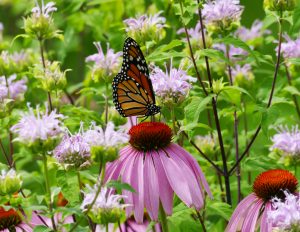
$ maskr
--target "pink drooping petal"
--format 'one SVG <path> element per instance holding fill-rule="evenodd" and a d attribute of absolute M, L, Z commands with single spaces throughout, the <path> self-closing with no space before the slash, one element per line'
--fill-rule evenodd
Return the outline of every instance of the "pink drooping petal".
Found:
<path fill-rule="evenodd" d="M 164 157 L 165 157 L 169 160 L 171 160 L 179 166 L 181 170 L 181 175 L 184 175 L 186 179 L 186 182 L 189 187 L 189 191 L 191 196 L 192 201 L 190 205 L 188 206 L 193 206 L 198 210 L 200 210 L 203 206 L 204 202 L 204 198 L 203 193 L 201 189 L 201 187 L 195 174 L 189 164 L 182 160 L 178 154 L 167 148 L 166 151 L 169 154 L 170 158 L 167 158 L 166 154 Z"/>
<path fill-rule="evenodd" d="M 142 223 L 143 222 L 144 212 L 144 175 L 143 168 L 144 170 L 143 157 L 143 153 L 140 153 L 136 158 L 134 162 L 134 165 L 133 170 L 137 170 L 135 171 L 137 172 L 131 175 L 131 180 L 132 186 L 135 190 L 137 192 L 133 193 L 134 215 L 135 219 L 138 223 Z"/>
<path fill-rule="evenodd" d="M 131 185 L 131 175 L 136 173 L 135 169 L 134 171 L 133 168 L 134 160 L 135 160 L 138 154 L 136 151 L 133 155 L 132 153 L 130 157 L 129 155 L 125 161 L 124 159 L 124 163 L 122 168 L 120 172 L 121 180 L 124 183 Z M 126 198 L 124 198 L 124 202 L 130 206 L 126 207 L 126 216 L 129 217 L 133 209 L 133 193 L 127 190 L 122 190 L 124 196 L 125 194 Z"/>
<path fill-rule="evenodd" d="M 182 154 L 182 156 L 181 158 L 186 160 L 194 170 L 195 174 L 203 186 L 205 190 L 212 199 L 213 197 L 208 184 L 202 171 L 199 165 L 193 156 L 186 151 L 181 147 L 179 145 L 175 144 L 172 143 L 169 147 L 173 150 L 174 153 L 178 154 Z M 178 151 L 180 152 L 176 152 L 176 150 Z"/>
<path fill-rule="evenodd" d="M 231 217 L 231 218 L 228 225 L 227 226 L 225 231 L 228 232 L 236 232 L 243 222 L 248 211 L 250 206 L 258 200 L 258 199 L 254 194 L 250 194 L 250 195 L 246 197 L 239 203 Z"/>
<path fill-rule="evenodd" d="M 173 191 L 171 186 L 170 185 L 167 177 L 160 159 L 159 157 L 159 153 L 154 153 L 153 155 L 153 159 L 157 174 L 159 182 L 159 193 L 161 202 L 165 212 L 166 212 L 167 215 L 171 215 L 172 214 L 173 204 Z"/>
<path fill-rule="evenodd" d="M 144 195 L 145 201 L 145 205 L 151 219 L 156 221 L 157 219 L 158 221 L 159 200 L 159 190 L 157 173 L 156 172 L 152 158 L 152 155 L 157 155 L 156 153 L 152 154 L 152 152 L 147 152 L 145 156 L 144 165 L 144 181 L 145 193 L 144 191 L 145 197 Z"/>
<path fill-rule="evenodd" d="M 186 173 L 183 172 L 181 166 L 171 158 L 166 155 L 163 151 L 159 151 L 159 157 L 169 182 L 171 186 L 174 191 L 183 202 L 190 206 L 192 205 L 192 199 L 191 195 L 187 178 Z"/>
<path fill-rule="evenodd" d="M 272 203 L 268 202 L 265 204 L 265 208 L 263 213 L 261 217 L 261 221 L 260 232 L 270 232 L 272 231 L 272 227 L 271 223 L 268 222 L 268 216 L 267 216 L 269 211 L 271 210 L 271 204 Z"/>
<path fill-rule="evenodd" d="M 245 219 L 242 227 L 242 231 L 253 232 L 255 231 L 256 224 L 259 216 L 260 210 L 263 205 L 263 201 L 261 199 L 257 199 L 259 200 L 254 204 L 251 205 L 247 214 L 247 216 Z"/>

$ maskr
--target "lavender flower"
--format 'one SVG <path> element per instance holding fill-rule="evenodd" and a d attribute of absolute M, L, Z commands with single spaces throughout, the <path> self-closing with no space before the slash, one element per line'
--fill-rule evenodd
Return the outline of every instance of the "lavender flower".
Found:
<path fill-rule="evenodd" d="M 273 146 L 272 144 L 271 150 L 278 150 L 282 152 L 284 156 L 295 156 L 300 155 L 300 132 L 298 128 L 298 126 L 293 126 L 291 130 L 286 126 L 285 127 L 281 125 L 277 129 L 278 133 L 273 136 L 272 138 Z"/>
<path fill-rule="evenodd" d="M 113 223 L 117 221 L 121 216 L 123 209 L 129 205 L 119 203 L 125 196 L 121 195 L 113 194 L 114 190 L 103 187 L 97 197 L 96 196 L 99 187 L 96 183 L 93 187 L 87 186 L 87 191 L 84 192 L 84 199 L 80 208 L 85 211 L 91 205 L 95 198 L 96 199 L 92 207 L 89 215 L 94 222 L 98 224 L 102 224 Z"/>
<path fill-rule="evenodd" d="M 300 197 L 299 193 L 295 194 L 292 194 L 285 190 L 284 192 L 285 198 L 284 202 L 282 199 L 276 197 L 271 200 L 272 202 L 272 208 L 268 213 L 268 219 L 269 221 L 272 225 L 273 230 L 276 229 L 276 231 L 299 231 L 300 227 Z"/>
<path fill-rule="evenodd" d="M 37 0 L 35 0 L 36 5 L 37 6 L 33 8 L 31 12 L 32 12 L 35 17 L 39 17 L 43 16 L 47 18 L 49 18 L 51 13 L 57 11 L 57 9 L 54 2 L 48 2 L 45 6 L 43 0 L 42 1 L 41 7 L 39 4 Z"/>
<path fill-rule="evenodd" d="M 117 131 L 115 130 L 115 126 L 112 122 L 108 122 L 108 123 L 105 130 L 98 126 L 93 122 L 91 125 L 90 129 L 86 131 L 83 135 L 83 136 L 86 142 L 92 146 L 102 146 L 107 148 L 110 147 L 115 147 L 125 143 L 128 142 L 129 136 L 125 133 L 121 131 Z"/>
<path fill-rule="evenodd" d="M 281 51 L 285 59 L 292 58 L 300 58 L 300 38 L 299 36 L 296 40 L 292 40 L 288 35 L 284 35 L 286 42 L 282 43 L 281 46 Z M 278 47 L 274 50 L 278 51 Z"/>
<path fill-rule="evenodd" d="M 69 132 L 66 133 L 63 138 L 59 145 L 54 149 L 53 153 L 58 162 L 67 166 L 69 166 L 77 168 L 82 168 L 88 166 L 90 163 L 90 146 L 85 140 L 83 136 L 83 124 L 81 124 L 79 131 L 75 134 L 74 135 Z"/>
<path fill-rule="evenodd" d="M 98 78 L 96 79 L 98 82 L 99 78 L 104 78 L 104 80 L 110 81 L 110 79 L 118 73 L 119 68 L 121 64 L 120 57 L 122 56 L 122 52 L 120 52 L 114 53 L 114 50 L 109 48 L 109 43 L 107 43 L 107 51 L 105 55 L 102 48 L 100 42 L 93 42 L 96 47 L 98 51 L 98 53 L 88 56 L 85 61 L 88 62 L 94 62 L 94 66 L 92 68 L 92 72 L 93 78 Z"/>
<path fill-rule="evenodd" d="M 152 81 L 154 90 L 157 96 L 159 96 L 163 102 L 167 103 L 168 102 L 181 102 L 185 98 L 189 91 L 192 87 L 191 82 L 196 82 L 196 78 L 190 76 L 180 67 L 177 69 L 172 66 L 172 59 L 171 61 L 170 68 L 168 73 L 167 67 L 165 66 L 166 71 L 165 72 L 158 67 L 154 67 L 151 73 L 150 77 Z"/>
<path fill-rule="evenodd" d="M 246 42 L 248 42 L 253 45 L 259 45 L 259 43 L 257 41 L 262 39 L 264 35 L 269 34 L 270 34 L 270 31 L 268 30 L 264 30 L 263 28 L 263 24 L 261 21 L 257 20 L 255 20 L 252 25 L 250 29 L 247 28 L 242 26 L 235 32 L 235 35 L 242 40 Z"/>
<path fill-rule="evenodd" d="M 165 26 L 166 18 L 159 15 L 163 12 L 156 13 L 158 14 L 147 16 L 148 15 L 143 15 L 138 18 L 130 18 L 123 21 L 126 25 L 126 29 L 125 29 L 129 36 L 130 36 L 136 39 L 138 43 L 145 41 L 154 39 L 156 41 L 162 38 L 163 34 L 163 29 Z"/>
<path fill-rule="evenodd" d="M 4 29 L 4 26 L 2 22 L 0 22 L 0 31 L 1 33 Z"/>
<path fill-rule="evenodd" d="M 237 61 L 241 60 L 246 56 L 248 55 L 248 52 L 241 48 L 230 45 L 229 48 L 229 56 L 232 61 Z M 214 43 L 213 48 L 222 51 L 225 55 L 226 53 L 226 45 L 224 44 L 215 44 Z"/>
<path fill-rule="evenodd" d="M 233 67 L 232 68 L 232 76 L 233 82 L 239 85 L 247 84 L 252 82 L 254 80 L 254 76 L 251 70 L 251 65 L 247 64 L 246 64 L 242 66 L 241 65 L 237 65 Z"/>
<path fill-rule="evenodd" d="M 240 1 L 238 0 L 219 0 L 211 1 L 213 0 L 208 0 L 203 6 L 203 11 L 202 11 L 204 19 L 204 20 L 207 25 L 208 30 L 217 31 L 227 30 L 231 30 L 233 29 L 239 24 L 240 18 L 244 8 L 243 6 L 239 5 Z"/>
<path fill-rule="evenodd" d="M 44 113 L 40 112 L 39 106 L 36 107 L 36 113 L 34 113 L 33 108 L 32 109 L 28 103 L 29 112 L 23 114 L 21 119 L 18 123 L 11 127 L 11 131 L 17 135 L 15 141 L 19 141 L 27 144 L 31 144 L 39 140 L 44 141 L 58 137 L 62 131 L 62 124 L 61 120 L 65 117 L 61 114 L 57 114 L 55 110 L 49 113 L 46 106 L 46 112 Z"/>
<path fill-rule="evenodd" d="M 23 98 L 24 93 L 27 91 L 27 87 L 26 84 L 27 80 L 24 78 L 20 80 L 16 80 L 17 77 L 15 73 L 14 75 L 11 75 L 7 80 L 8 87 L 7 89 L 6 82 L 6 81 L 4 76 L 0 77 L 0 89 L 2 89 L 2 91 L 0 91 L 0 99 L 6 97 L 4 98 L 9 98 L 14 100 L 18 100 Z"/>

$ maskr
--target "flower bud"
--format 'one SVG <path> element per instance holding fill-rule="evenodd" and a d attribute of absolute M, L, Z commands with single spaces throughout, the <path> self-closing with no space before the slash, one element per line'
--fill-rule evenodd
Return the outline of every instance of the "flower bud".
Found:
<path fill-rule="evenodd" d="M 55 61 L 51 63 L 50 61 L 46 62 L 46 68 L 44 71 L 44 67 L 40 64 L 35 66 L 33 72 L 34 76 L 39 79 L 41 80 L 41 84 L 43 89 L 50 92 L 51 91 L 59 90 L 64 89 L 67 83 L 66 78 L 66 72 L 70 70 L 65 70 L 63 73 L 60 69 L 60 65 L 59 62 Z"/>
<path fill-rule="evenodd" d="M 296 5 L 296 1 L 294 0 L 264 0 L 264 7 L 269 10 L 274 11 L 293 11 L 295 9 Z"/>
<path fill-rule="evenodd" d="M 13 108 L 13 102 L 15 102 L 11 99 L 2 99 L 2 101 L 0 97 L 0 119 L 7 117 L 10 113 Z"/>
<path fill-rule="evenodd" d="M 105 225 L 110 223 L 114 223 L 118 221 L 121 217 L 123 213 L 123 210 L 119 208 L 105 209 L 107 208 L 102 209 L 100 208 L 95 211 L 91 212 L 90 211 L 89 216 L 94 223 Z"/>
<path fill-rule="evenodd" d="M 213 80 L 212 87 L 213 93 L 218 94 L 222 91 L 225 85 L 225 83 L 223 83 L 223 78 L 222 78 L 218 80 Z"/>
<path fill-rule="evenodd" d="M 0 177 L 0 195 L 7 195 L 12 194 L 20 190 L 22 183 L 22 182 L 19 175 L 17 175 L 15 171 L 12 169 L 7 172 L 4 170 L 2 170 Z"/>

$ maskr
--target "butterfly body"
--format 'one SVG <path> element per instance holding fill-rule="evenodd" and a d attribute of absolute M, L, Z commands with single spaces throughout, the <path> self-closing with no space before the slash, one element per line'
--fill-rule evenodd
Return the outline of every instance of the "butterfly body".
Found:
<path fill-rule="evenodd" d="M 139 45 L 130 37 L 125 40 L 123 51 L 123 62 L 121 71 L 114 79 L 112 84 L 113 92 L 113 99 L 115 106 L 118 111 L 123 117 L 134 116 L 149 116 L 154 115 L 160 112 L 160 107 L 156 106 L 154 93 L 152 83 L 149 76 L 149 72 L 147 64 Z"/>

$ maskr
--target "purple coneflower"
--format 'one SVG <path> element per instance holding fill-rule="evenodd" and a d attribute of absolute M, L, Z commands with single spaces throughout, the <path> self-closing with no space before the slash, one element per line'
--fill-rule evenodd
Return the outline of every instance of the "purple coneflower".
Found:
<path fill-rule="evenodd" d="M 76 134 L 72 135 L 70 131 L 66 132 L 62 140 L 58 146 L 54 149 L 53 154 L 59 163 L 68 166 L 78 168 L 83 168 L 90 165 L 90 146 L 85 139 L 83 135 L 83 125 L 82 123 L 79 130 Z"/>
<path fill-rule="evenodd" d="M 281 51 L 284 57 L 284 58 L 288 59 L 289 58 L 299 58 L 300 56 L 300 37 L 299 37 L 295 40 L 293 40 L 287 35 L 282 36 L 285 38 L 286 42 L 283 42 L 281 45 Z M 278 46 L 275 50 L 277 51 L 278 50 Z"/>
<path fill-rule="evenodd" d="M 252 42 L 257 39 L 261 39 L 264 35 L 269 34 L 270 34 L 270 31 L 268 30 L 263 29 L 263 23 L 259 20 L 255 20 L 252 25 L 250 29 L 247 28 L 242 26 L 235 32 L 235 35 L 245 42 Z"/>
<path fill-rule="evenodd" d="M 190 76 L 180 67 L 177 69 L 172 66 L 172 59 L 169 70 L 169 72 L 165 66 L 166 71 L 165 72 L 158 67 L 154 67 L 150 75 L 156 95 L 160 97 L 162 102 L 181 102 L 185 98 L 189 91 L 192 87 L 191 82 L 196 82 L 197 79 Z"/>
<path fill-rule="evenodd" d="M 13 231 L 18 232 L 33 232 L 35 226 L 40 225 L 41 225 L 41 222 L 35 214 L 33 212 L 32 218 L 30 223 L 23 222 L 21 216 L 19 215 L 23 213 L 22 212 L 18 212 L 12 208 L 8 210 L 6 210 L 1 207 L 0 208 L 0 232 L 9 232 Z M 22 216 L 25 217 L 25 215 Z"/>
<path fill-rule="evenodd" d="M 299 193 L 297 194 L 292 194 L 287 191 L 284 191 L 285 196 L 285 200 L 283 201 L 282 199 L 278 198 L 277 197 L 272 199 L 272 208 L 273 209 L 268 212 L 268 219 L 275 231 L 299 231 L 300 227 L 300 202 Z"/>
<path fill-rule="evenodd" d="M 239 6 L 240 2 L 239 0 L 219 0 L 211 1 L 213 0 L 209 0 L 203 5 L 203 9 L 202 11 L 205 23 L 208 25 L 208 29 L 212 25 L 211 29 L 212 28 L 216 27 L 222 30 L 227 30 L 225 29 L 230 28 L 232 23 L 238 23 L 242 14 L 244 7 L 240 5 Z"/>
<path fill-rule="evenodd" d="M 21 120 L 18 123 L 11 127 L 11 131 L 17 135 L 16 141 L 18 141 L 31 144 L 38 140 L 43 141 L 50 139 L 53 139 L 57 137 L 63 132 L 61 120 L 65 117 L 61 114 L 57 114 L 55 110 L 49 113 L 46 106 L 46 112 L 40 112 L 39 106 L 36 107 L 36 115 L 33 110 L 28 104 L 29 112 L 27 113 L 23 113 Z"/>
<path fill-rule="evenodd" d="M 119 52 L 115 53 L 113 49 L 109 48 L 109 43 L 107 43 L 107 51 L 105 55 L 102 48 L 100 42 L 94 42 L 94 44 L 98 51 L 98 53 L 89 56 L 84 60 L 87 62 L 94 62 L 94 66 L 92 68 L 92 72 L 93 76 L 97 75 L 98 78 L 105 78 L 114 76 L 118 71 L 121 64 L 120 56 L 121 57 L 123 52 Z"/>
<path fill-rule="evenodd" d="M 90 129 L 85 132 L 84 131 L 83 138 L 84 136 L 86 142 L 91 146 L 102 146 L 107 148 L 109 147 L 113 147 L 118 146 L 127 142 L 128 142 L 128 135 L 120 130 L 116 131 L 113 122 L 108 122 L 106 126 L 105 130 L 98 126 L 93 122 L 91 125 Z"/>
<path fill-rule="evenodd" d="M 290 131 L 288 127 L 280 126 L 276 129 L 278 133 L 273 136 L 272 139 L 273 144 L 271 148 L 271 150 L 278 150 L 282 152 L 284 156 L 293 156 L 300 155 L 300 132 L 298 128 L 298 126 L 294 126 Z"/>
<path fill-rule="evenodd" d="M 272 226 L 268 218 L 268 214 L 272 209 L 272 199 L 275 197 L 279 198 L 285 201 L 285 196 L 284 191 L 287 191 L 291 193 L 295 193 L 297 186 L 298 182 L 295 176 L 291 173 L 289 171 L 277 169 L 278 170 L 271 170 L 261 173 L 255 180 L 253 186 L 253 192 L 242 200 L 238 205 L 235 210 L 232 216 L 226 229 L 226 232 L 234 232 L 238 231 L 245 232 L 254 232 L 259 226 L 261 232 L 268 232 L 272 230 Z"/>
<path fill-rule="evenodd" d="M 157 122 L 144 122 L 132 127 L 129 132 L 130 136 L 129 145 L 123 148 L 120 152 L 120 158 L 112 163 L 108 164 L 105 181 L 122 179 L 121 181 L 129 184 L 136 190 L 136 194 L 123 189 L 123 195 L 128 196 L 123 200 L 129 205 L 126 210 L 128 218 L 133 211 L 137 222 L 142 224 L 144 215 L 144 208 L 146 208 L 149 215 L 152 220 L 158 220 L 159 203 L 161 202 L 163 208 L 167 215 L 171 215 L 173 206 L 173 196 L 175 192 L 180 199 L 188 206 L 200 210 L 204 203 L 205 191 L 212 197 L 208 184 L 196 160 L 186 151 L 178 145 L 171 142 L 172 136 L 172 131 L 170 127 L 165 124 Z"/>

